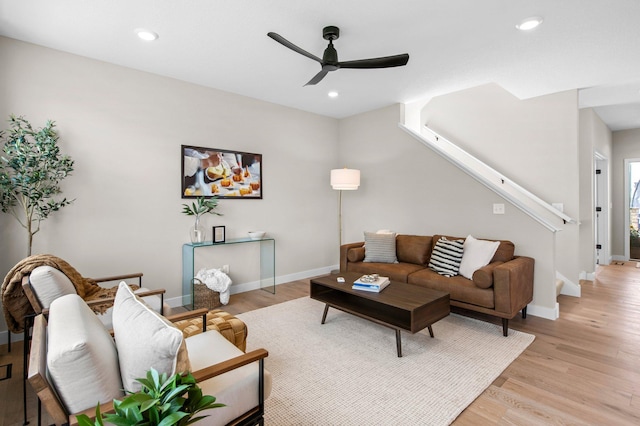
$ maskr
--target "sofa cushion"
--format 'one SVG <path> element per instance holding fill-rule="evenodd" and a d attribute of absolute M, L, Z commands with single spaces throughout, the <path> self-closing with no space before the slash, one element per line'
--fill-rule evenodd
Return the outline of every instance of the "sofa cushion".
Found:
<path fill-rule="evenodd" d="M 440 237 L 434 246 L 430 258 L 428 267 L 439 274 L 448 277 L 457 276 L 463 253 L 463 246 L 464 240 L 450 240 L 445 237 Z"/>
<path fill-rule="evenodd" d="M 347 258 L 349 262 L 360 262 L 364 260 L 365 256 L 365 248 L 363 247 L 353 247 L 355 248 L 350 248 L 347 253 Z"/>
<path fill-rule="evenodd" d="M 140 385 L 135 379 L 145 377 L 148 370 L 152 367 L 161 373 L 172 375 L 190 370 L 189 360 L 182 332 L 162 316 L 151 309 L 146 303 L 136 296 L 125 282 L 121 282 L 118 288 L 113 309 L 113 324 L 123 386 L 126 390 L 134 392 L 140 390 Z"/>
<path fill-rule="evenodd" d="M 494 294 L 493 289 L 483 289 L 478 287 L 471 281 L 461 276 L 447 277 L 441 275 L 427 268 L 409 275 L 408 280 L 409 283 L 440 291 L 444 291 L 450 294 L 450 299 L 452 300 L 479 306 L 490 309 L 495 309 Z"/>
<path fill-rule="evenodd" d="M 43 309 L 48 309 L 53 301 L 58 298 L 65 295 L 77 293 L 73 284 L 69 278 L 61 271 L 49 265 L 36 267 L 29 275 L 29 281 L 38 300 Z"/>
<path fill-rule="evenodd" d="M 497 262 L 493 262 L 479 269 L 474 272 L 472 281 L 477 287 L 486 289 L 493 286 L 493 272 L 496 267 L 504 263 L 504 262 L 499 261 Z"/>
<path fill-rule="evenodd" d="M 496 241 L 479 240 L 470 235 L 468 235 L 463 244 L 463 254 L 459 270 L 459 274 L 471 280 L 474 272 L 478 269 L 488 264 L 493 257 L 500 243 Z"/>
<path fill-rule="evenodd" d="M 397 263 L 396 250 L 396 233 L 382 233 L 364 232 L 365 242 L 365 255 L 364 262 Z"/>
<path fill-rule="evenodd" d="M 396 236 L 396 252 L 398 261 L 420 265 L 427 265 L 431 256 L 432 238 L 431 236 L 399 235 Z"/>
<path fill-rule="evenodd" d="M 392 281 L 407 282 L 407 277 L 412 273 L 424 269 L 424 266 L 408 263 L 396 263 L 392 264 L 388 263 L 377 263 L 373 262 L 369 263 L 360 262 L 354 263 L 347 263 L 347 271 L 364 274 L 377 274 L 388 277 Z"/>
<path fill-rule="evenodd" d="M 50 377 L 62 401 L 69 412 L 74 413 L 93 407 L 99 402 L 104 403 L 123 396 L 118 363 L 118 356 L 113 339 L 93 312 L 76 293 L 57 298 L 51 303 L 47 331 L 47 366 Z"/>

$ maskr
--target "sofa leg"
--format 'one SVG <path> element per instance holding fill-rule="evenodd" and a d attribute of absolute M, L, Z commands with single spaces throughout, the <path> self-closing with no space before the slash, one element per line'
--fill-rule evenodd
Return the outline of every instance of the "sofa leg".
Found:
<path fill-rule="evenodd" d="M 505 318 L 502 318 L 503 336 L 506 337 L 508 336 L 508 324 L 509 320 Z"/>
<path fill-rule="evenodd" d="M 527 306 L 525 306 L 522 310 L 522 318 L 525 319 L 526 319 L 527 313 Z"/>

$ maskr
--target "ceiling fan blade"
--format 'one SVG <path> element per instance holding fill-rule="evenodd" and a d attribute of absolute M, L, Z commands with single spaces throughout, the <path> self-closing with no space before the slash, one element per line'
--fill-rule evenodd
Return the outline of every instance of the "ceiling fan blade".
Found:
<path fill-rule="evenodd" d="M 406 65 L 409 59 L 409 54 L 400 54 L 400 55 L 358 60 L 339 62 L 339 68 L 363 69 L 384 68 L 402 66 Z"/>
<path fill-rule="evenodd" d="M 267 35 L 284 46 L 294 51 L 307 57 L 320 63 L 322 63 L 322 60 L 316 56 L 310 53 L 290 42 L 283 37 L 278 34 L 270 31 Z"/>
<path fill-rule="evenodd" d="M 314 85 L 321 81 L 327 74 L 330 71 L 322 69 L 318 74 L 316 74 L 307 84 L 306 82 L 305 86 L 310 85 Z"/>

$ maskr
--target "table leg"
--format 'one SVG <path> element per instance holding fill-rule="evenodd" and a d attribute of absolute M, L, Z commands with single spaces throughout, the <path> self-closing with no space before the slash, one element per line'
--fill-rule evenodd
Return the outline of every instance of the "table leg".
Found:
<path fill-rule="evenodd" d="M 400 331 L 401 330 L 396 329 L 396 339 L 397 351 L 397 355 L 398 357 L 402 357 L 401 337 Z"/>
<path fill-rule="evenodd" d="M 321 324 L 324 324 L 325 322 L 329 307 L 328 303 L 327 305 L 326 303 L 322 319 Z"/>
<path fill-rule="evenodd" d="M 434 338 L 434 334 L 432 328 L 431 324 L 430 326 L 429 324 L 428 329 L 429 333 L 431 338 Z"/>

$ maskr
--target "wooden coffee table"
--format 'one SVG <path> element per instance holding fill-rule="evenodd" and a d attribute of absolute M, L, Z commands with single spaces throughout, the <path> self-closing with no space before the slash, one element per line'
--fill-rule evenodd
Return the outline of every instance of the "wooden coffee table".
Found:
<path fill-rule="evenodd" d="M 393 281 L 379 293 L 369 292 L 351 289 L 353 282 L 363 275 L 358 273 L 345 273 L 340 275 L 333 274 L 328 276 L 312 279 L 310 283 L 310 298 L 326 303 L 322 321 L 324 325 L 330 307 L 346 312 L 396 330 L 397 357 L 402 357 L 401 336 L 399 331 L 403 330 L 415 333 L 427 327 L 431 337 L 435 337 L 431 325 L 450 314 L 450 302 L 448 293 L 429 289 L 414 285 Z M 339 275 L 345 279 L 344 283 L 336 282 Z"/>

